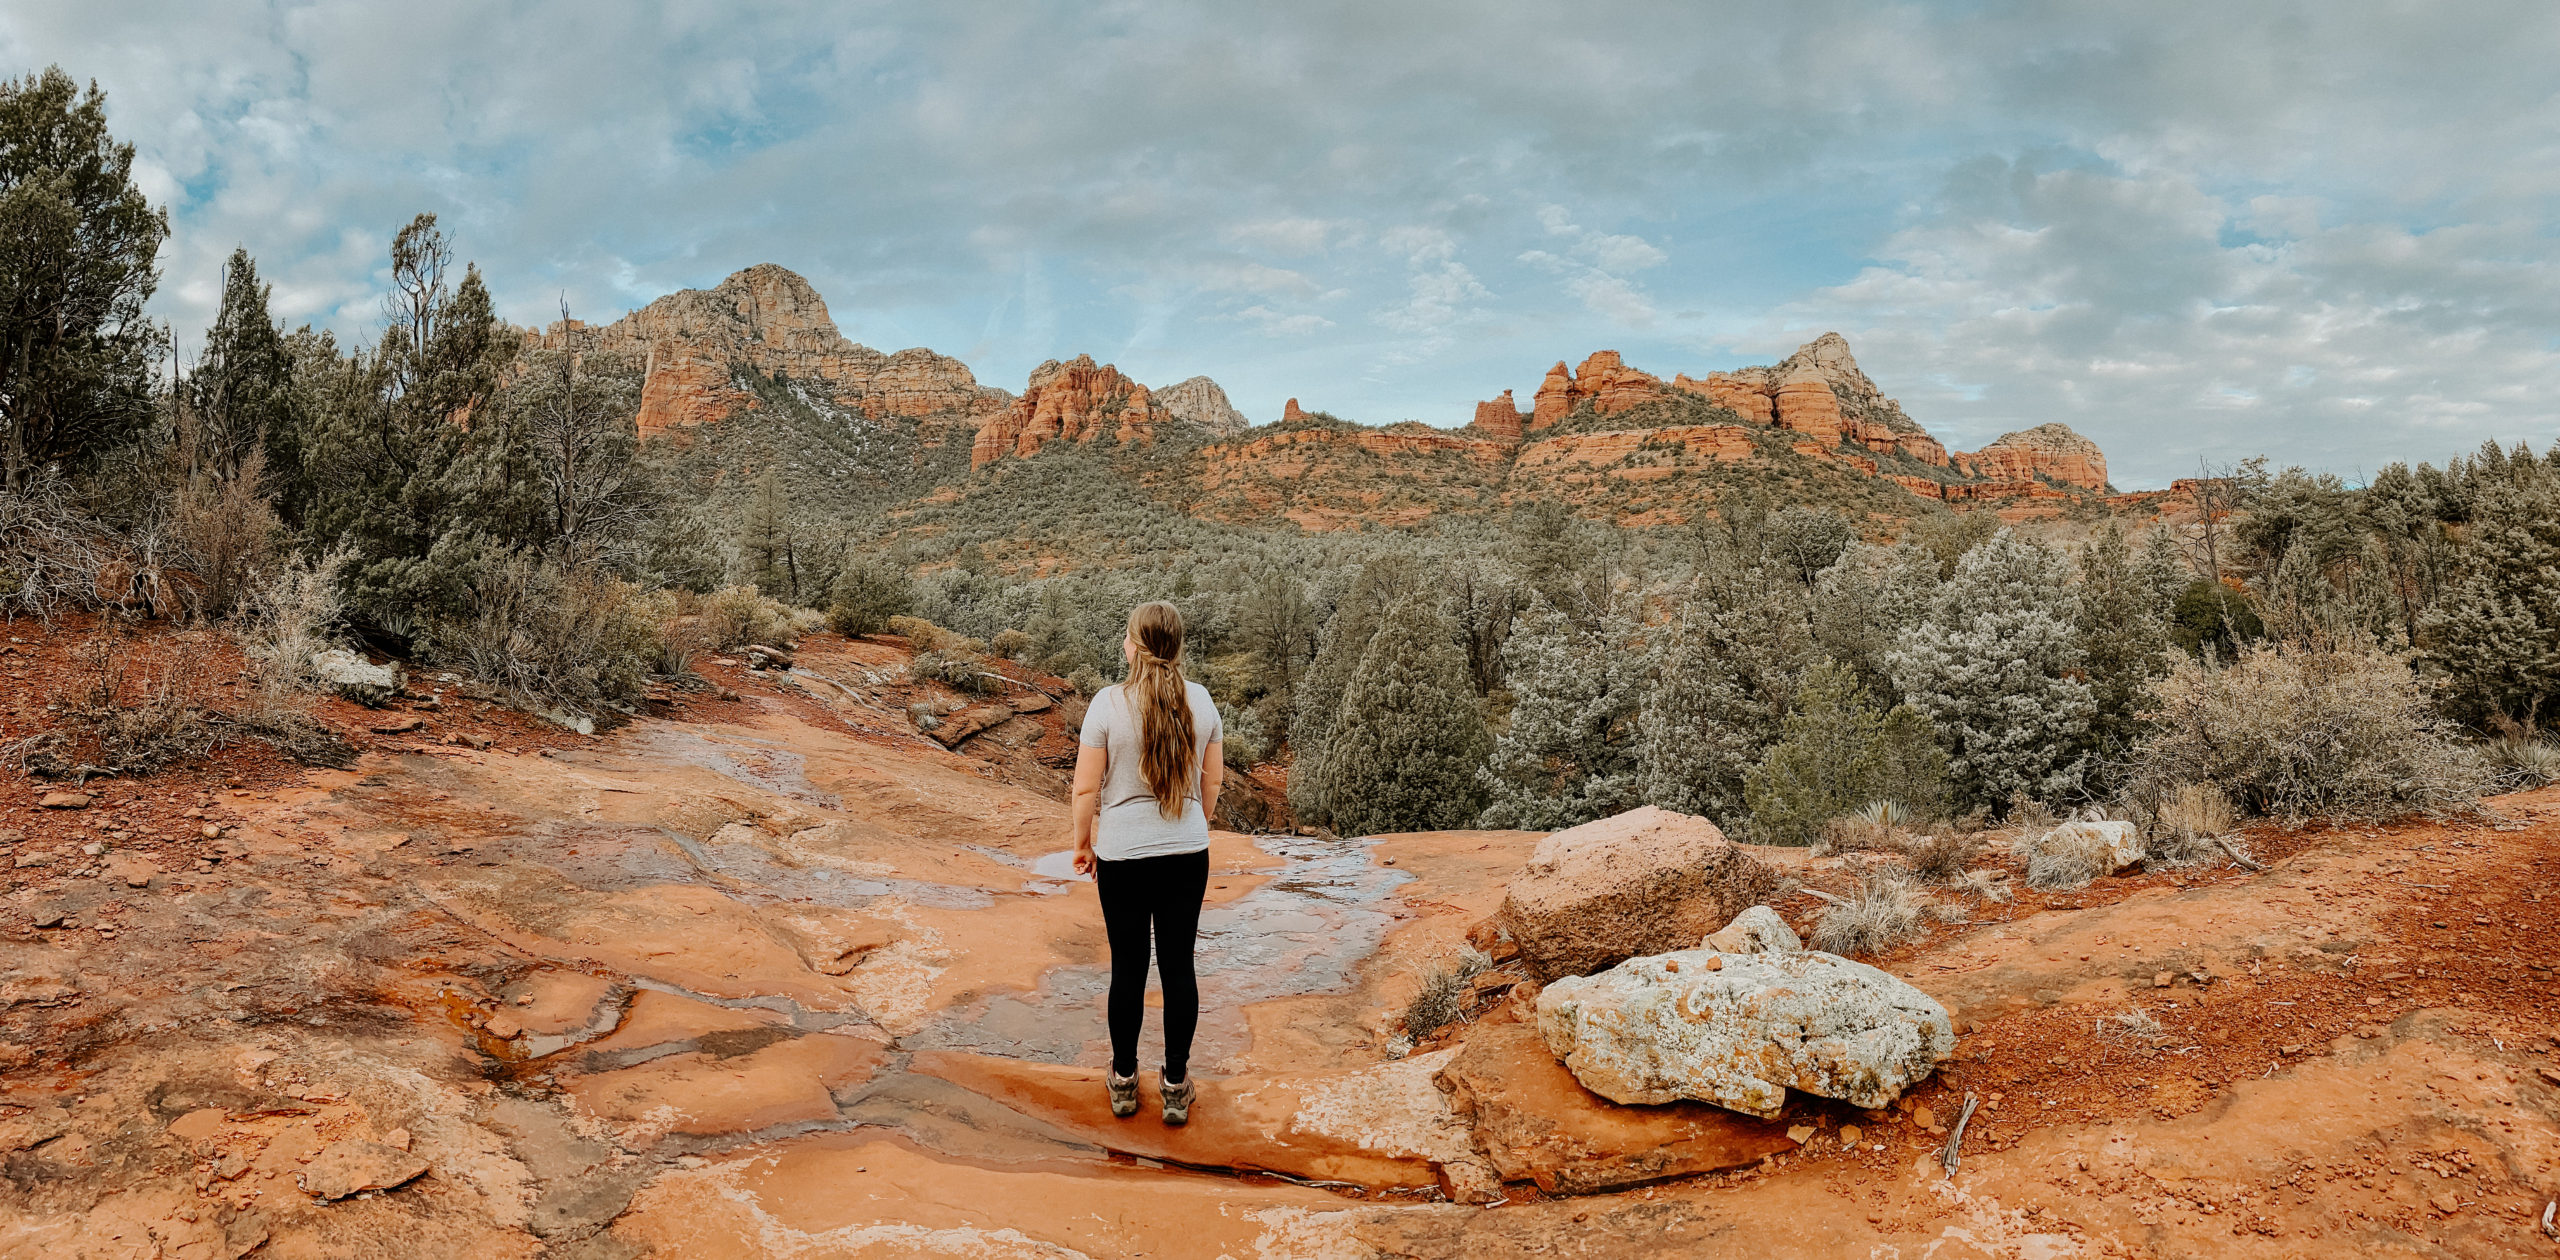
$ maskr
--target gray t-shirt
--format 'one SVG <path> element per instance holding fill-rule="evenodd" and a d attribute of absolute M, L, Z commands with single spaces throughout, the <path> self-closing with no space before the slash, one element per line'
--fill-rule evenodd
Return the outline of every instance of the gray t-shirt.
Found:
<path fill-rule="evenodd" d="M 1209 847 L 1207 822 L 1201 806 L 1197 770 L 1187 788 L 1184 811 L 1177 819 L 1164 818 L 1143 774 L 1141 717 L 1121 684 L 1097 692 L 1088 709 L 1080 733 L 1080 744 L 1106 750 L 1107 766 L 1101 789 L 1095 852 L 1100 859 L 1116 861 L 1197 852 Z M 1208 745 L 1223 738 L 1220 717 L 1209 692 L 1200 683 L 1185 682 L 1194 725 L 1195 765 L 1204 764 Z"/>

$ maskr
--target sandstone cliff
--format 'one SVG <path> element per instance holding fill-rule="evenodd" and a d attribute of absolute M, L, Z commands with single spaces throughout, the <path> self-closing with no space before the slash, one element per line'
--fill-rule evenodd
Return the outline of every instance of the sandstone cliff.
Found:
<path fill-rule="evenodd" d="M 1551 368 L 1535 396 L 1528 428 L 1533 431 L 1554 426 L 1586 401 L 1603 415 L 1620 412 L 1664 396 L 1664 384 L 1653 375 L 1625 366 L 1618 351 L 1599 351 L 1587 357 L 1578 370 L 1569 371 L 1563 361 Z"/>
<path fill-rule="evenodd" d="M 1955 455 L 1955 465 L 1977 478 L 1989 481 L 2029 481 L 2042 479 L 2090 490 L 2108 489 L 2107 462 L 2097 445 L 2061 423 L 2049 423 L 2023 431 L 2008 433 L 1976 452 Z"/>
<path fill-rule="evenodd" d="M 1046 361 L 1032 371 L 1024 393 L 1002 412 L 989 418 L 978 432 L 972 450 L 972 467 L 981 467 L 1006 455 L 1029 457 L 1048 441 L 1088 442 L 1106 436 L 1122 444 L 1152 440 L 1159 426 L 1176 421 L 1169 409 L 1144 386 L 1124 376 L 1113 365 L 1097 364 L 1089 354 L 1068 362 Z"/>
<path fill-rule="evenodd" d="M 1896 451 L 1936 467 L 1948 466 L 1946 449 L 1904 413 L 1896 400 L 1884 396 L 1856 363 L 1846 339 L 1835 333 L 1826 333 L 1773 366 L 1743 368 L 1731 373 L 1711 373 L 1703 380 L 1677 375 L 1671 385 L 1703 396 L 1754 421 L 1797 431 L 1823 442 L 1851 442 L 1877 452 Z"/>
<path fill-rule="evenodd" d="M 1513 400 L 1512 391 L 1506 389 L 1498 398 L 1478 403 L 1470 427 L 1496 439 L 1511 443 L 1517 443 L 1522 440 L 1529 417 L 1518 409 Z"/>
<path fill-rule="evenodd" d="M 1211 378 L 1201 374 L 1155 392 L 1155 397 L 1173 417 L 1192 423 L 1221 436 L 1239 433 L 1251 426 L 1249 420 L 1232 406 L 1223 389 Z"/>
<path fill-rule="evenodd" d="M 823 300 L 802 277 L 778 265 L 761 264 L 733 274 L 712 290 L 680 290 L 601 328 L 566 320 L 528 339 L 545 348 L 574 347 L 584 353 L 624 353 L 643 360 L 646 372 L 638 424 L 644 436 L 657 436 L 722 419 L 755 400 L 734 378 L 740 369 L 815 384 L 835 402 L 873 419 L 913 419 L 950 413 L 971 417 L 1001 408 L 1010 395 L 980 386 L 964 363 L 921 348 L 886 354 L 848 340 L 836 329 Z"/>

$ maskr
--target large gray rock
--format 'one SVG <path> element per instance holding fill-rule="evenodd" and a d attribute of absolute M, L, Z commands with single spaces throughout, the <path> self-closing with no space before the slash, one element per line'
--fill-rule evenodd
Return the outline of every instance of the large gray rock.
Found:
<path fill-rule="evenodd" d="M 1798 951 L 1804 948 L 1802 940 L 1773 909 L 1764 905 L 1755 905 L 1742 911 L 1722 929 L 1710 934 L 1699 944 L 1699 948 L 1727 953 L 1781 953 Z"/>
<path fill-rule="evenodd" d="M 1955 1035 L 1946 1010 L 1919 990 L 1874 967 L 1816 951 L 1739 954 L 1690 950 L 1633 959 L 1596 976 L 1562 979 L 1546 986 L 1537 997 L 1537 1024 L 1543 1040 L 1583 1086 L 1618 1103 L 1653 1105 L 1692 1098 L 1763 1118 L 1776 1118 L 1790 1088 L 1871 1108 L 1885 1107 L 1954 1051 Z"/>
<path fill-rule="evenodd" d="M 1767 901 L 1780 884 L 1779 874 L 1730 842 L 1706 819 L 1649 806 L 1552 834 L 1541 842 L 1529 864 L 1513 877 L 1495 921 L 1540 981 L 1595 972 L 1633 957 L 1691 947 L 1746 908 Z"/>
<path fill-rule="evenodd" d="M 355 652 L 342 648 L 331 648 L 314 653 L 311 658 L 312 671 L 321 683 L 346 698 L 369 707 L 378 707 L 398 695 L 406 681 L 397 663 L 374 665 Z"/>

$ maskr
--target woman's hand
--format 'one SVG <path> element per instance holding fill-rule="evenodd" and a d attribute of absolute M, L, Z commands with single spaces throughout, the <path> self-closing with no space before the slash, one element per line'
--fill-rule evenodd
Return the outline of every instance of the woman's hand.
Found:
<path fill-rule="evenodd" d="M 1073 868 L 1078 874 L 1090 877 L 1096 873 L 1097 855 L 1090 839 L 1078 841 L 1074 851 Z"/>

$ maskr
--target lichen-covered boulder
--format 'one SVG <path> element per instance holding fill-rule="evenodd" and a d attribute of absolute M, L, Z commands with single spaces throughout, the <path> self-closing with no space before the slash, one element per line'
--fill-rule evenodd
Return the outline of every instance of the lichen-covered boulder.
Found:
<path fill-rule="evenodd" d="M 1729 841 L 1706 819 L 1649 806 L 1552 834 L 1541 841 L 1530 863 L 1514 876 L 1494 920 L 1540 980 L 1590 974 L 1636 956 L 1687 948 L 1746 908 L 1767 900 L 1780 884 L 1778 873 Z"/>
<path fill-rule="evenodd" d="M 1742 911 L 1724 927 L 1710 934 L 1700 943 L 1699 948 L 1726 953 L 1779 953 L 1799 951 L 1804 948 L 1802 940 L 1773 909 L 1764 905 L 1755 905 Z"/>
<path fill-rule="evenodd" d="M 348 699 L 370 707 L 379 707 L 398 695 L 405 684 L 404 674 L 398 664 L 373 665 L 360 655 L 345 648 L 328 648 L 313 654 L 310 662 L 313 673 L 322 684 Z"/>
<path fill-rule="evenodd" d="M 1879 1109 L 1931 1074 L 1956 1046 L 1951 1020 L 1941 1005 L 1909 984 L 1871 966 L 1816 951 L 1741 954 L 1688 950 L 1632 959 L 1596 976 L 1565 978 L 1546 985 L 1537 998 L 1537 1024 L 1543 1040 L 1583 1086 L 1615 1102 L 1653 1104 L 1693 1098 L 1766 1119 L 1778 1116 L 1789 1088 Z"/>

